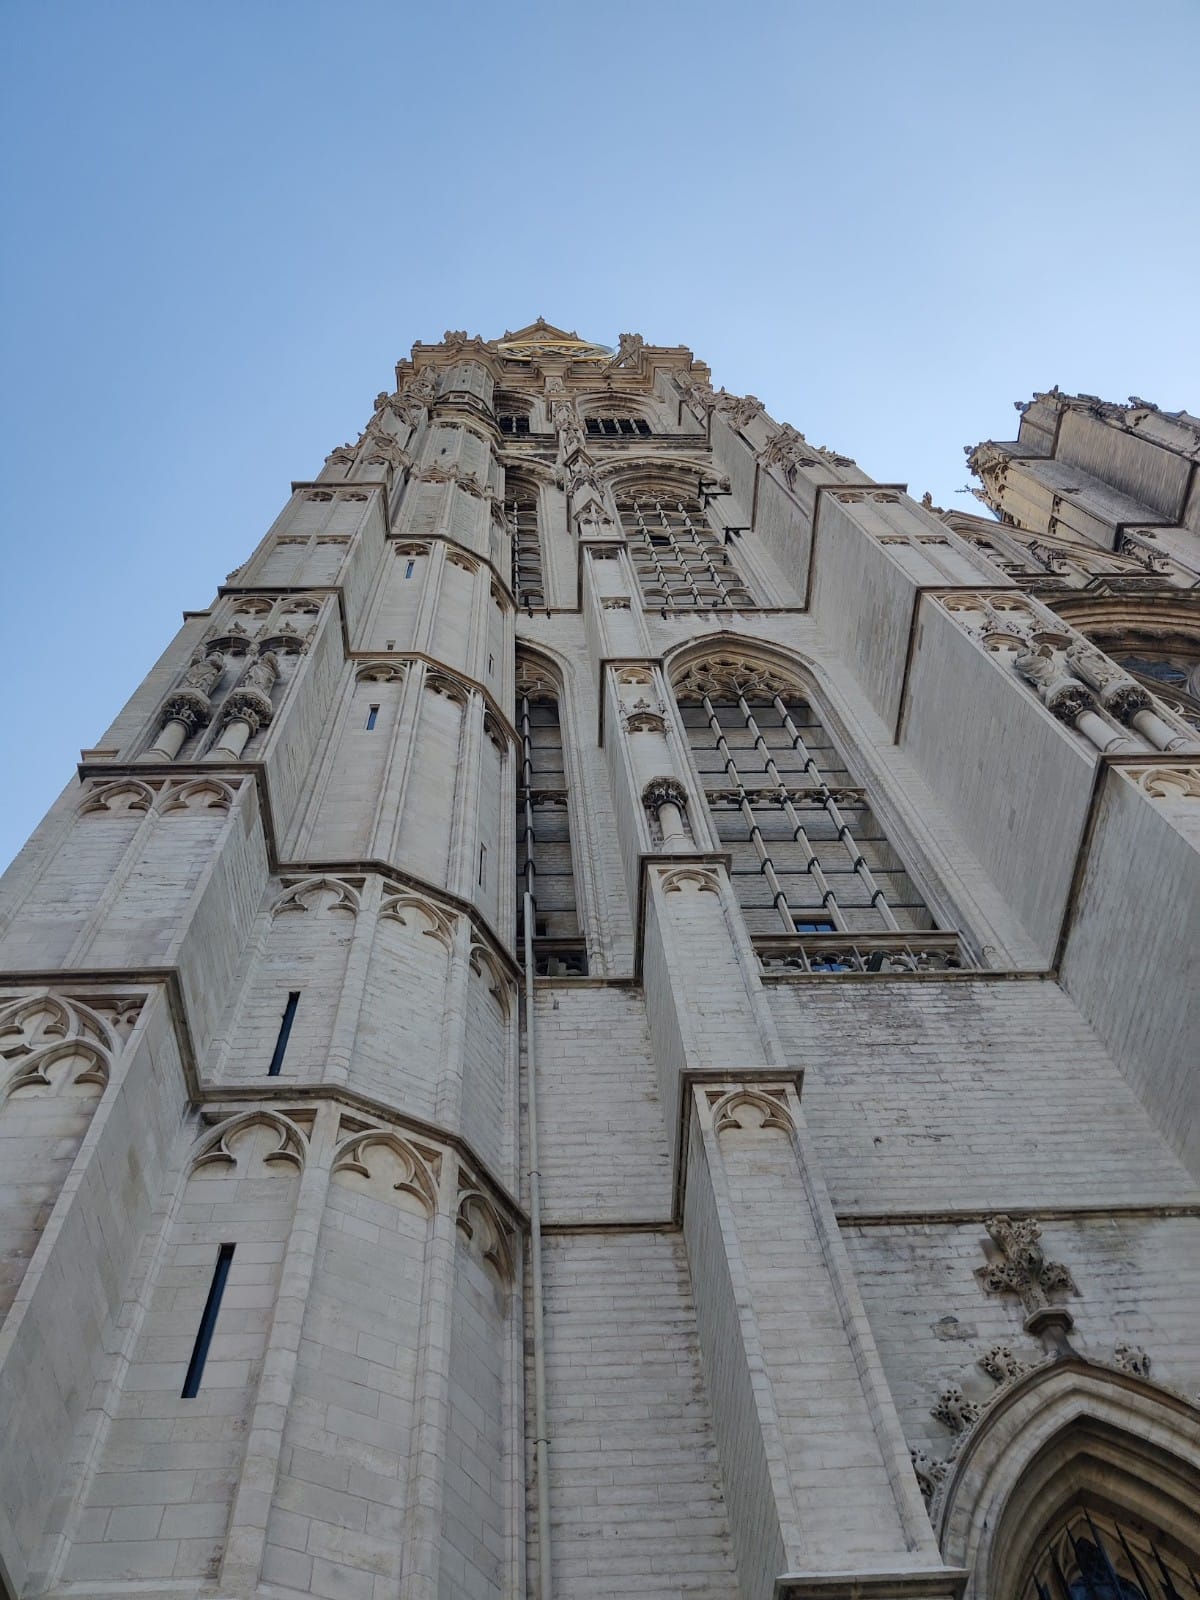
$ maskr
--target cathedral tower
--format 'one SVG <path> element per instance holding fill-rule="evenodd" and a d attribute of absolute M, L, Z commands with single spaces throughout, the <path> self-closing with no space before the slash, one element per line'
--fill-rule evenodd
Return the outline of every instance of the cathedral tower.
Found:
<path fill-rule="evenodd" d="M 453 331 L 402 360 L 362 434 L 299 484 L 257 548 L 180 631 L 3 879 L 0 907 L 0 1587 L 6 1598 L 202 1600 L 1200 1600 L 1200 1165 L 1194 965 L 1200 927 L 1200 422 L 1051 391 L 1022 408 L 1019 439 L 972 452 L 994 518 L 938 510 L 720 389 L 690 352 L 624 334 L 612 350 L 540 321 L 491 341 Z"/>

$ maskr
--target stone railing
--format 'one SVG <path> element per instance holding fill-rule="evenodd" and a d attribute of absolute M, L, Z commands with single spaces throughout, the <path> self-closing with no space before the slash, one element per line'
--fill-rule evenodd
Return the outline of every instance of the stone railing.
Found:
<path fill-rule="evenodd" d="M 781 935 L 756 936 L 753 941 L 761 969 L 766 976 L 860 974 L 891 975 L 975 970 L 976 964 L 955 933 L 828 933 L 793 936 Z"/>

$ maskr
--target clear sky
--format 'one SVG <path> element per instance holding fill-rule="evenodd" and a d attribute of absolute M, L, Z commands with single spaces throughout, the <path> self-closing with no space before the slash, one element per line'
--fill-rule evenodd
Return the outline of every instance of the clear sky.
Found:
<path fill-rule="evenodd" d="M 967 507 L 962 445 L 1014 432 L 1013 400 L 1050 385 L 1200 410 L 1198 131 L 1199 0 L 1040 0 L 1002 5 L 928 0 L 626 0 L 415 4 L 298 0 L 3 0 L 3 39 L 3 511 L 5 588 L 0 667 L 6 781 L 0 794 L 0 861 L 9 858 L 170 638 L 184 608 L 201 607 L 260 538 L 296 478 L 314 474 L 329 448 L 358 434 L 398 355 L 453 326 L 491 338 L 539 315 L 606 344 L 632 330 L 654 343 L 688 343 L 730 391 L 757 393 L 775 416 L 850 454 L 874 475 Z"/>

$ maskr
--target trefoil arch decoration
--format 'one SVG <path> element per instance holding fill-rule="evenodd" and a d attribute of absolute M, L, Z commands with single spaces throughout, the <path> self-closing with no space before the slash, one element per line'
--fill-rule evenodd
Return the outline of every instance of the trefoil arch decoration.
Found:
<path fill-rule="evenodd" d="M 514 1261 L 510 1230 L 501 1217 L 495 1205 L 475 1182 L 465 1169 L 462 1176 L 456 1215 L 458 1229 L 469 1244 L 476 1249 L 484 1262 L 491 1267 L 503 1287 L 507 1289 L 512 1283 L 514 1275 Z"/>
<path fill-rule="evenodd" d="M 456 916 L 443 910 L 427 899 L 407 891 L 385 892 L 379 914 L 381 918 L 394 920 L 404 926 L 414 923 L 423 935 L 433 938 L 448 952 L 452 949 L 457 921 Z"/>
<path fill-rule="evenodd" d="M 391 1185 L 392 1190 L 409 1195 L 431 1216 L 436 1210 L 441 1154 L 436 1149 L 413 1143 L 392 1130 L 376 1128 L 354 1134 L 337 1147 L 331 1167 L 332 1174 L 351 1172 L 370 1182 L 378 1176 L 371 1162 L 372 1154 L 386 1150 L 399 1165 L 400 1175 Z"/>
<path fill-rule="evenodd" d="M 307 1138 L 296 1123 L 279 1113 L 265 1110 L 255 1110 L 230 1117 L 204 1138 L 190 1165 L 190 1172 L 194 1173 L 209 1166 L 239 1166 L 239 1159 L 236 1148 L 242 1138 L 256 1130 L 267 1130 L 275 1141 L 260 1158 L 264 1165 L 290 1166 L 298 1170 L 303 1168 L 307 1151 Z"/>
<path fill-rule="evenodd" d="M 786 1090 L 741 1086 L 726 1092 L 710 1091 L 708 1095 L 714 1130 L 718 1136 L 729 1128 L 741 1130 L 776 1130 L 792 1135 L 796 1132 L 795 1122 L 788 1107 Z"/>
<path fill-rule="evenodd" d="M 276 900 L 271 909 L 272 918 L 290 912 L 346 911 L 355 916 L 360 908 L 359 890 L 346 880 L 329 876 L 312 876 L 287 885 L 283 894 Z"/>

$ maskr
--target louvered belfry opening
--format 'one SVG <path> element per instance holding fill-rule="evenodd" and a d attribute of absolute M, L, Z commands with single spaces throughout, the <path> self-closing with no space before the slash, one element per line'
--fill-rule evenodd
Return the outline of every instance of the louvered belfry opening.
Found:
<path fill-rule="evenodd" d="M 827 729 L 799 687 L 781 674 L 747 661 L 732 659 L 693 664 L 676 683 L 676 693 L 692 753 L 723 848 L 730 852 L 733 884 L 751 935 L 888 934 L 932 929 L 931 915 L 872 810 L 867 792 L 854 781 Z"/>
<path fill-rule="evenodd" d="M 578 919 L 563 745 L 557 685 L 534 661 L 517 658 L 517 727 L 521 742 L 521 764 L 517 790 L 517 949 L 523 958 L 525 935 L 524 910 L 526 890 L 532 897 L 534 912 L 533 946 L 535 966 L 538 976 L 586 976 L 588 968 L 586 948 Z"/>
<path fill-rule="evenodd" d="M 670 483 L 651 483 L 619 492 L 618 511 L 646 605 L 668 609 L 750 606 L 754 600 L 737 569 L 722 536 L 712 527 L 697 490 Z"/>

